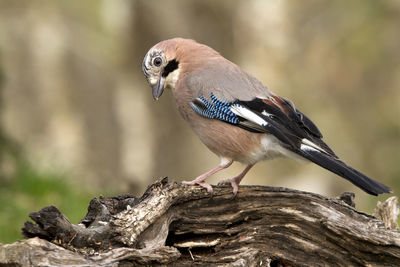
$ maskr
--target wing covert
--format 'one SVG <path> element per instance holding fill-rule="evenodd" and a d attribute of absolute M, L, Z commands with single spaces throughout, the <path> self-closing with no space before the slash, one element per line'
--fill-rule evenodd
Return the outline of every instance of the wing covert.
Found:
<path fill-rule="evenodd" d="M 257 133 L 266 133 L 273 134 L 281 141 L 283 146 L 295 152 L 301 151 L 303 145 L 310 146 L 331 156 L 336 157 L 333 151 L 321 140 L 322 135 L 313 122 L 301 112 L 296 109 L 292 102 L 283 98 L 273 95 L 269 98 L 255 98 L 249 101 L 242 101 L 238 100 L 230 101 L 219 100 L 212 92 L 208 99 L 201 95 L 190 103 L 193 110 L 202 116 L 211 119 L 216 119 L 242 128 L 249 131 Z"/>

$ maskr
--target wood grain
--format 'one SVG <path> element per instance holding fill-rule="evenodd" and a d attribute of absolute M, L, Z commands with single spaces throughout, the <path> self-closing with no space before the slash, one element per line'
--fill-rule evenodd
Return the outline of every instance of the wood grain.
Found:
<path fill-rule="evenodd" d="M 230 187 L 216 186 L 212 197 L 201 187 L 181 185 L 163 178 L 150 186 L 142 197 L 138 198 L 128 195 L 111 198 L 101 198 L 92 200 L 89 206 L 87 215 L 79 225 L 72 225 L 56 207 L 47 207 L 38 212 L 31 213 L 30 217 L 37 223 L 26 223 L 23 229 L 23 234 L 30 239 L 7 245 L 0 245 L 0 264 L 12 264 L 23 265 L 28 260 L 38 265 L 58 266 L 62 264 L 110 266 L 143 264 L 180 266 L 185 265 L 275 266 L 400 266 L 400 232 L 393 225 L 394 220 L 390 210 L 398 217 L 397 199 L 391 198 L 380 206 L 390 206 L 392 209 L 379 213 L 386 217 L 390 217 L 388 227 L 379 219 L 358 211 L 352 206 L 354 197 L 351 193 L 344 194 L 341 198 L 328 198 L 315 194 L 283 188 L 256 186 L 241 186 L 237 196 L 233 197 Z M 44 259 L 36 255 L 47 255 Z"/>

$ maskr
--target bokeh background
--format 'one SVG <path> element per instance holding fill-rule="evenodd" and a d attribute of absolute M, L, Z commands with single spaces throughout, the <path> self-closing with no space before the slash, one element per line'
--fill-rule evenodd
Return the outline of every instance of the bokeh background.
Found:
<path fill-rule="evenodd" d="M 0 5 L 0 242 L 10 242 L 20 238 L 20 230 L 29 213 L 48 205 L 56 205 L 75 223 L 84 216 L 88 202 L 94 196 L 128 193 L 141 194 L 149 183 L 164 175 L 178 181 L 191 179 L 219 163 L 218 158 L 208 151 L 180 117 L 168 91 L 157 103 L 152 99 L 150 87 L 146 83 L 141 71 L 141 62 L 148 49 L 161 40 L 176 37 L 192 38 L 208 45 L 258 78 L 276 93 L 289 98 L 320 127 L 327 142 L 343 160 L 372 177 L 392 187 L 396 195 L 400 190 L 400 0 L 312 1 L 293 1 L 284 0 L 256 1 L 190 1 L 186 0 L 166 1 L 142 0 L 51 1 L 4 1 Z M 355 191 L 358 209 L 371 213 L 378 199 L 385 200 L 388 194 L 377 198 L 366 194 L 348 182 L 312 164 L 299 164 L 290 160 L 280 159 L 260 163 L 249 173 L 243 183 L 290 187 L 335 197 L 344 191 Z M 208 181 L 212 183 L 239 173 L 243 167 L 237 163 Z"/>

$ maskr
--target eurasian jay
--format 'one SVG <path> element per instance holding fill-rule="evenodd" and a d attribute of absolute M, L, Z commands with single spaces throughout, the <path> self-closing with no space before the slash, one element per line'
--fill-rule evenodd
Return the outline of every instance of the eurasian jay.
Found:
<path fill-rule="evenodd" d="M 306 159 L 346 179 L 366 192 L 373 195 L 392 192 L 390 188 L 370 178 L 342 162 L 322 139 L 322 134 L 313 122 L 309 118 L 296 108 L 290 100 L 276 95 L 254 77 L 241 69 L 236 65 L 223 57 L 219 53 L 207 46 L 188 39 L 176 38 L 160 42 L 151 48 L 145 56 L 142 65 L 143 72 L 148 82 L 151 86 L 154 99 L 158 99 L 166 88 L 171 88 L 179 112 L 206 146 L 220 158 L 220 165 L 199 176 L 192 181 L 182 183 L 192 185 L 199 185 L 205 188 L 211 193 L 213 188 L 204 180 L 217 172 L 230 166 L 234 160 L 247 165 L 243 171 L 234 178 L 223 180 L 219 184 L 230 184 L 233 188 L 233 194 L 237 193 L 239 184 L 248 171 L 259 161 L 283 156 L 285 157 Z"/>

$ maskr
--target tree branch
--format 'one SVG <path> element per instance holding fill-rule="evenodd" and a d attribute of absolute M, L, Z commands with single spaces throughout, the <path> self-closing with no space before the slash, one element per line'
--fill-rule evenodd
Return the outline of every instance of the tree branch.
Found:
<path fill-rule="evenodd" d="M 41 252 L 46 255 L 47 265 L 61 264 L 56 255 L 61 259 L 63 264 L 116 265 L 120 263 L 159 264 L 179 265 L 186 264 L 224 264 L 244 266 L 256 265 L 261 266 L 313 266 L 324 265 L 355 266 L 372 265 L 387 266 L 400 265 L 400 232 L 395 229 L 398 213 L 397 199 L 390 198 L 382 207 L 390 206 L 391 208 L 378 208 L 381 219 L 386 218 L 388 229 L 381 220 L 358 211 L 353 206 L 354 194 L 347 193 L 336 199 L 328 198 L 315 194 L 282 188 L 255 186 L 241 186 L 237 196 L 233 198 L 230 187 L 215 186 L 212 198 L 203 188 L 170 182 L 165 178 L 150 186 L 142 197 L 138 198 L 129 195 L 112 198 L 93 199 L 89 206 L 87 216 L 77 225 L 72 225 L 56 207 L 47 207 L 38 212 L 31 213 L 30 217 L 37 223 L 26 223 L 23 229 L 24 236 L 29 237 L 37 236 L 43 239 L 33 238 L 8 245 L 0 245 L 0 263 L 23 264 L 22 260 L 39 261 L 37 256 Z M 7 257 L 9 250 L 14 251 L 14 257 Z"/>

